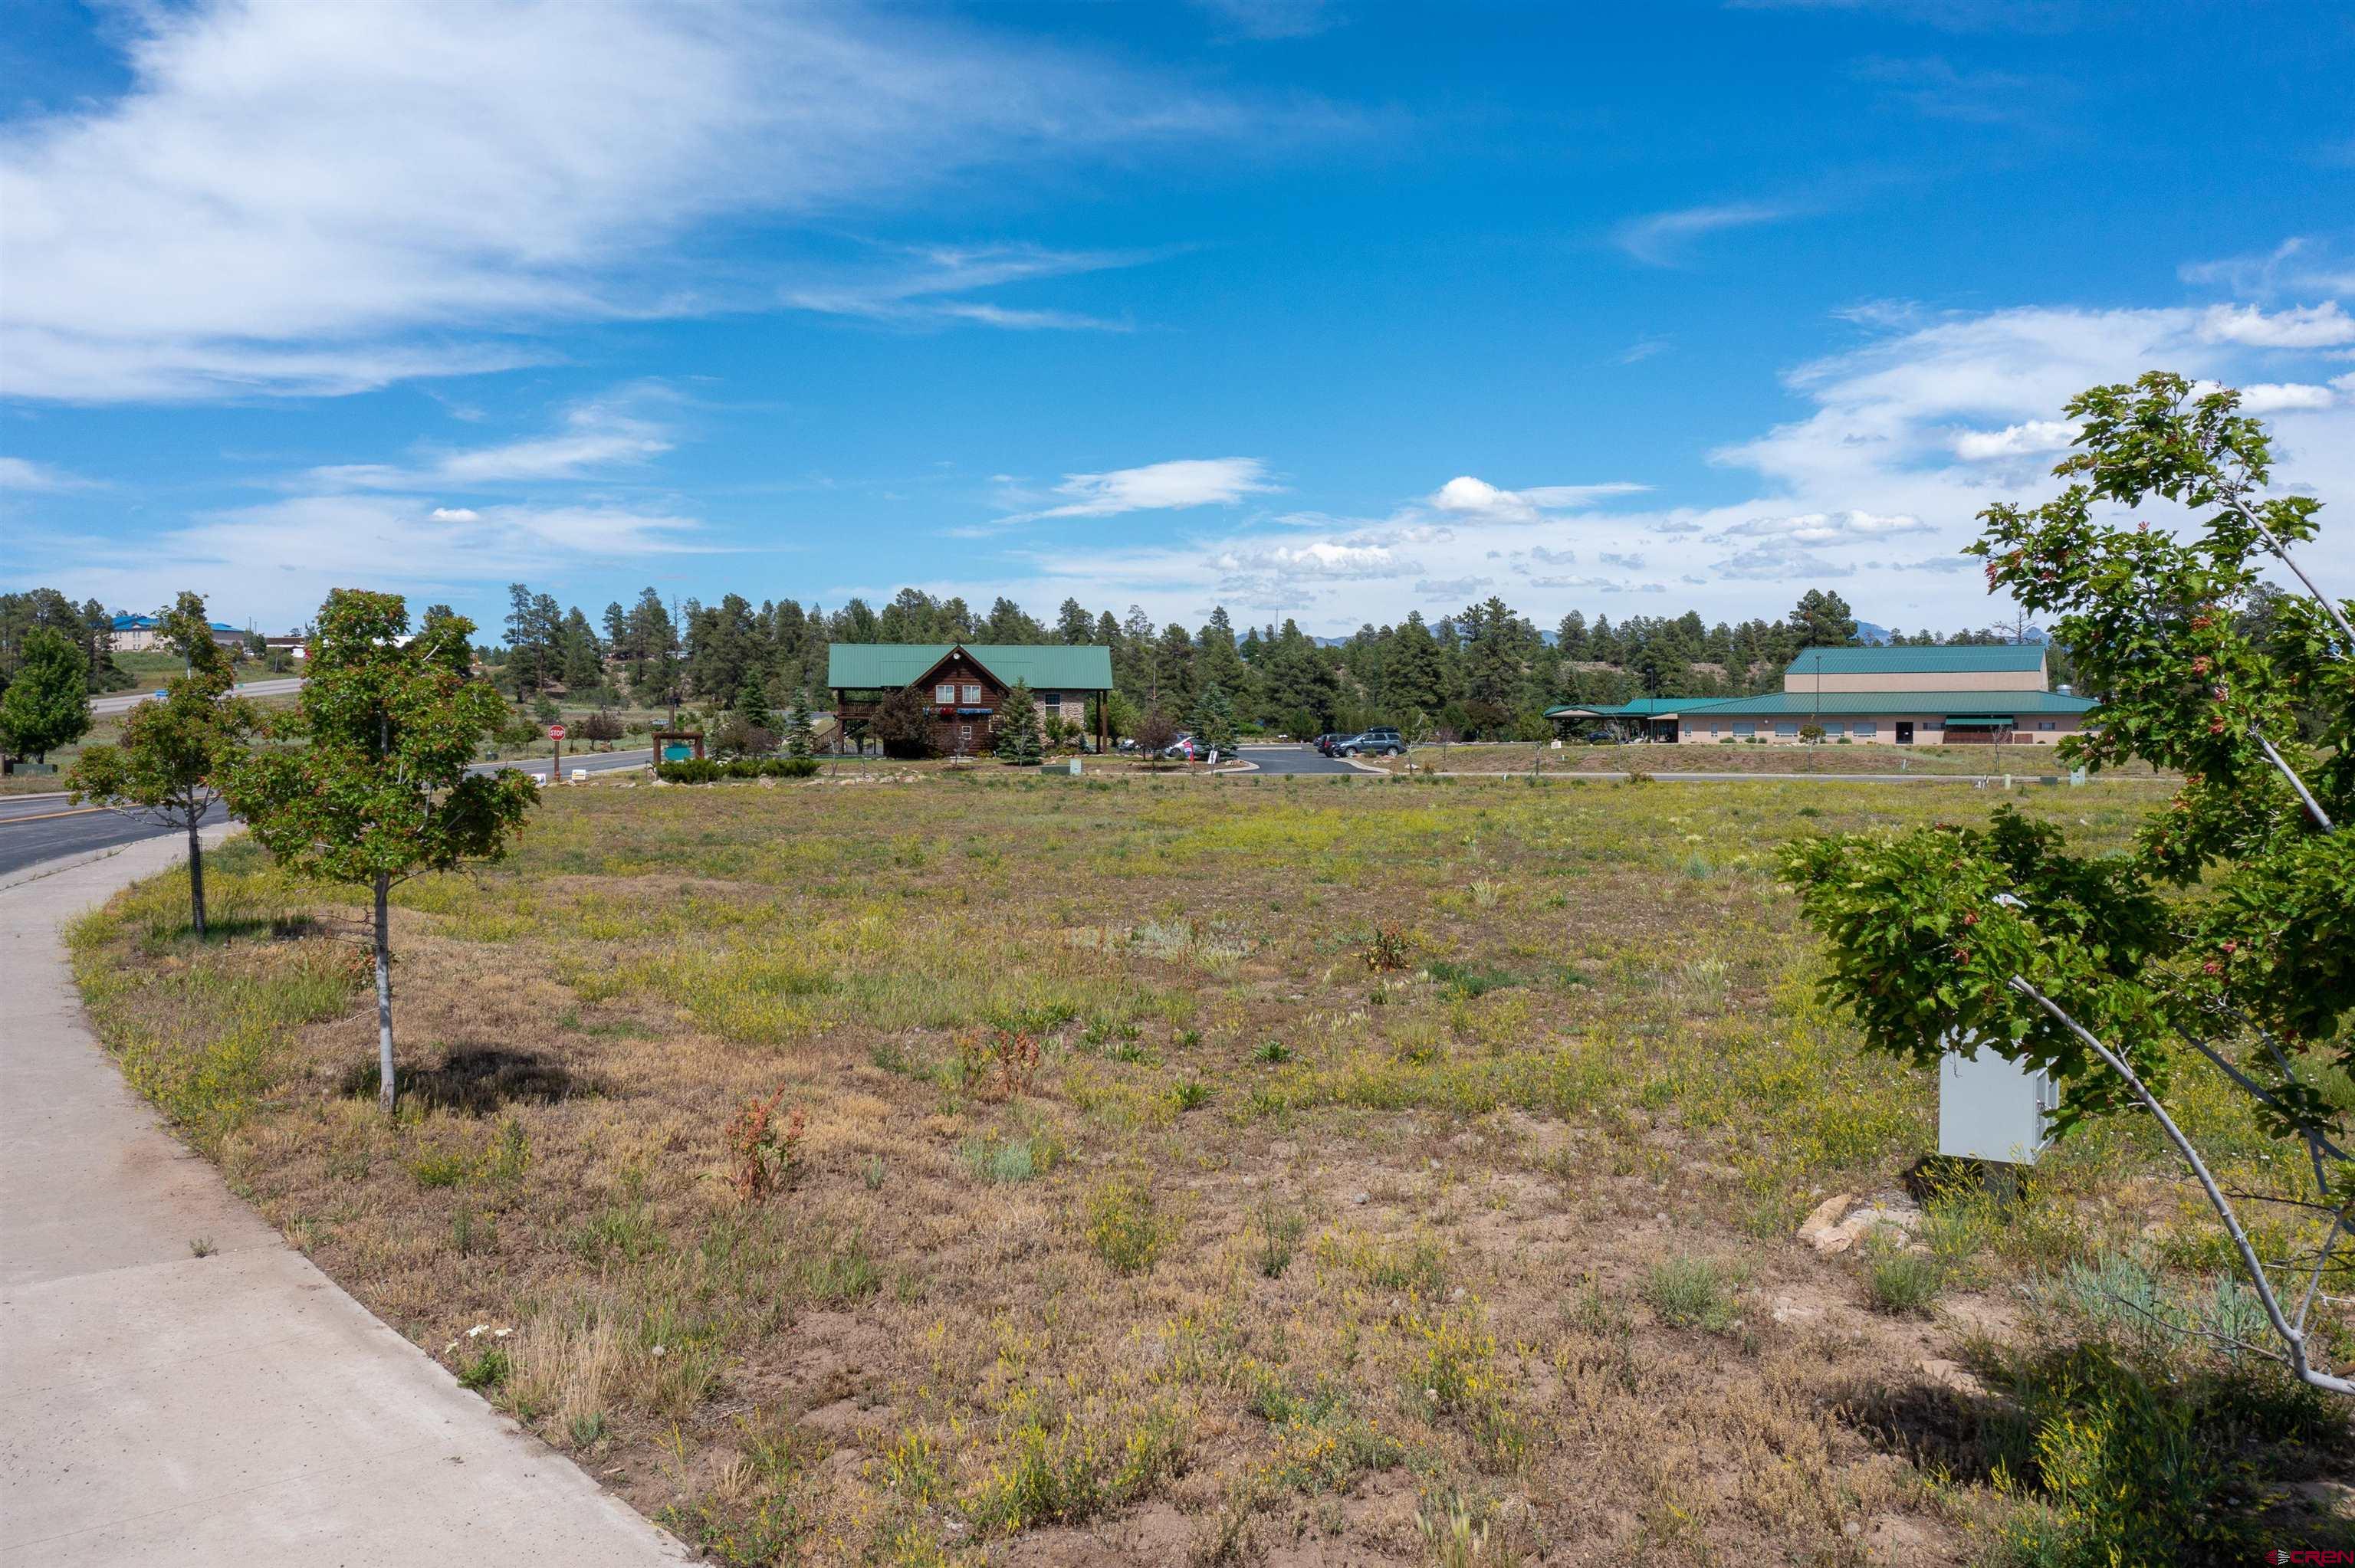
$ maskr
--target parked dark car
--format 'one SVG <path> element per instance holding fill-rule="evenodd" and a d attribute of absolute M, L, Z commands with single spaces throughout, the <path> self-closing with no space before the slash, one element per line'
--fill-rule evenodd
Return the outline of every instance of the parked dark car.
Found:
<path fill-rule="evenodd" d="M 1402 756 L 1407 748 L 1400 732 L 1394 727 L 1378 726 L 1340 739 L 1337 742 L 1333 754 L 1347 758 L 1361 755 Z"/>
<path fill-rule="evenodd" d="M 1329 755 L 1329 747 L 1338 736 L 1327 731 L 1311 737 L 1307 743 L 1311 748 L 1322 754 Z"/>

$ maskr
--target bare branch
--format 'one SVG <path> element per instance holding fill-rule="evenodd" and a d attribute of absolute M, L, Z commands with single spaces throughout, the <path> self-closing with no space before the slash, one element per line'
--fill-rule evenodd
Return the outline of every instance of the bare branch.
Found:
<path fill-rule="evenodd" d="M 2296 1317 L 2296 1326 L 2303 1332 L 2335 1244 L 2347 1221 L 2348 1210 L 2343 1206 L 2336 1215 L 2317 1255 L 2312 1272 Z"/>
<path fill-rule="evenodd" d="M 2326 595 L 2289 553 L 2285 546 L 2248 505 L 2235 495 L 2226 503 L 2254 528 L 2268 549 L 2288 567 L 2337 625 L 2351 649 L 2355 649 L 2355 628 L 2336 603 Z"/>
<path fill-rule="evenodd" d="M 2241 1089 L 2295 1122 L 2299 1118 L 2277 1097 L 2252 1079 L 2201 1040 L 2187 1033 L 2182 1036 L 2192 1047 L 2224 1072 Z M 2300 1123 L 2300 1131 L 2308 1141 L 2310 1152 L 2316 1154 L 2316 1176 L 2318 1189 L 2327 1196 L 2328 1187 L 2319 1160 L 2319 1153 L 2326 1150 L 2335 1159 L 2346 1160 L 2350 1157 L 2317 1130 Z M 2276 1048 L 2274 1054 L 2286 1078 L 2296 1079 Z"/>
<path fill-rule="evenodd" d="M 2129 1065 L 2022 976 L 2013 975 L 2009 987 L 2037 1004 L 2116 1072 L 2158 1123 L 2197 1177 L 2225 1227 L 2272 1325 L 2287 1348 L 2289 1365 L 2300 1381 L 2338 1393 L 2355 1394 L 2355 1382 L 2318 1371 L 2308 1362 L 2303 1331 L 2286 1319 L 2264 1270 L 2234 1213 L 2193 1145 Z"/>
<path fill-rule="evenodd" d="M 2250 731 L 2275 767 L 2282 773 L 2310 815 L 2326 834 L 2335 832 L 2335 824 L 2298 775 L 2282 757 L 2272 742 L 2262 731 L 2253 725 Z"/>

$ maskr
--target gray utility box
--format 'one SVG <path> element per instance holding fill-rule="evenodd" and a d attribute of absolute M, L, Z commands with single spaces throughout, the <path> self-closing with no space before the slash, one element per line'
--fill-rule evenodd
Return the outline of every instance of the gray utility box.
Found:
<path fill-rule="evenodd" d="M 1990 1049 L 1982 1049 L 1974 1057 L 1958 1049 L 1948 1049 L 1939 1068 L 1939 1152 L 1945 1156 L 2017 1164 L 2031 1164 L 2050 1141 L 2049 1122 L 2058 1105 L 2058 1086 L 2048 1073 L 2005 1060 Z"/>

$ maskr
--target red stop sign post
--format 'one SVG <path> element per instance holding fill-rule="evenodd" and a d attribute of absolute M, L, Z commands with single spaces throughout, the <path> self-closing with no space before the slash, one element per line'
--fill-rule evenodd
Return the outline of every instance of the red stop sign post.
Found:
<path fill-rule="evenodd" d="M 549 726 L 549 734 L 554 747 L 549 782 L 552 786 L 561 782 L 561 744 L 566 735 L 566 727 L 560 723 Z"/>

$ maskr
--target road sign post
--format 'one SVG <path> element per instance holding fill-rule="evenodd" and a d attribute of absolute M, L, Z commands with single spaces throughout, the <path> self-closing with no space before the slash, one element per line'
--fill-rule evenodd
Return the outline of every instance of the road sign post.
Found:
<path fill-rule="evenodd" d="M 559 723 L 549 726 L 549 733 L 554 748 L 549 781 L 551 785 L 561 782 L 561 744 L 566 736 L 565 725 Z"/>

